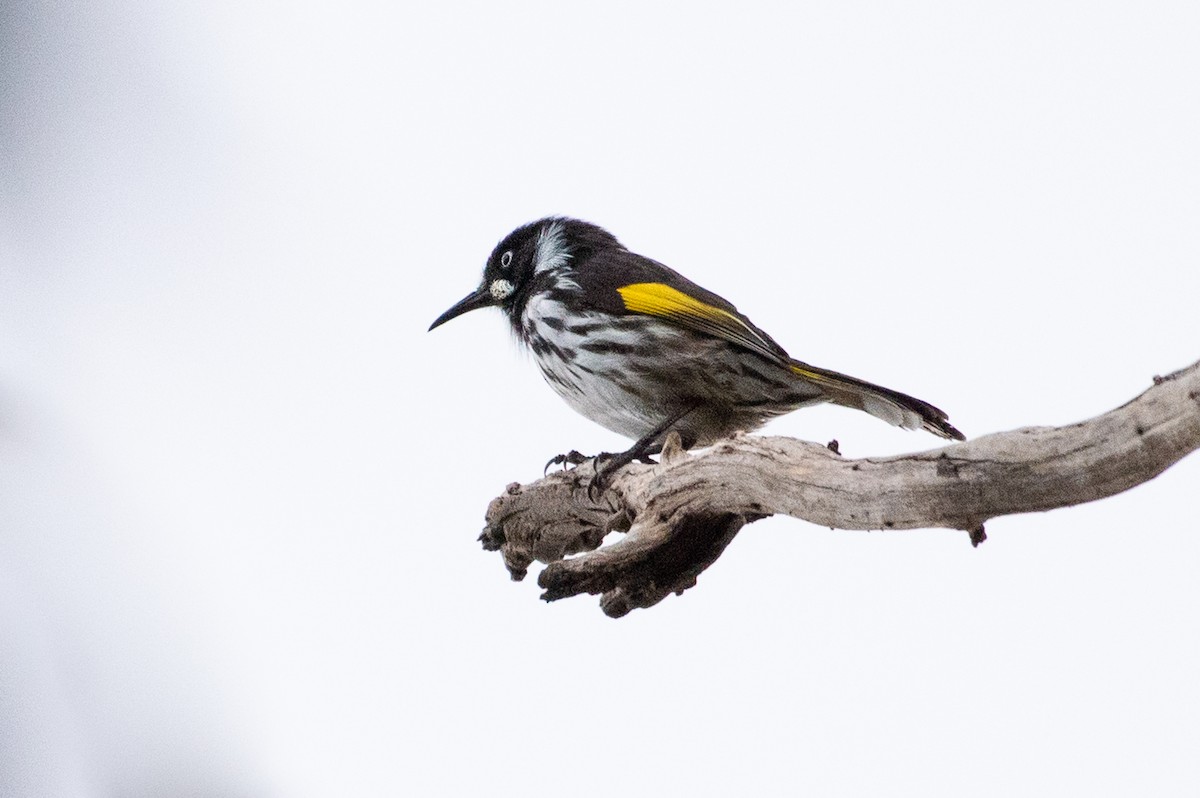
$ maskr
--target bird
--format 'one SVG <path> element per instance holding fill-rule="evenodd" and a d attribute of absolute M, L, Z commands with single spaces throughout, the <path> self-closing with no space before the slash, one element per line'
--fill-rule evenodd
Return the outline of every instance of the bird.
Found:
<path fill-rule="evenodd" d="M 432 321 L 430 331 L 465 313 L 485 307 L 498 307 L 505 315 L 518 342 L 530 350 L 546 382 L 571 408 L 603 427 L 636 442 L 627 452 L 611 455 L 597 475 L 605 480 L 623 465 L 659 453 L 671 431 L 678 433 L 683 448 L 704 447 L 735 433 L 755 431 L 771 419 L 803 407 L 826 402 L 861 410 L 893 425 L 908 429 L 921 429 L 947 440 L 965 440 L 940 408 L 906 394 L 792 358 L 785 349 L 726 300 L 657 261 L 628 250 L 613 234 L 595 224 L 563 216 L 551 216 L 520 226 L 502 239 L 487 258 L 480 286 Z M 573 451 L 550 462 L 580 462 L 583 458 Z"/>

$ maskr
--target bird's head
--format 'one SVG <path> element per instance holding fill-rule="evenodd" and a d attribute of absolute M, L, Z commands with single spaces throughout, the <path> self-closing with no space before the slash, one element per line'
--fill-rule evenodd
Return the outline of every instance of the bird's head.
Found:
<path fill-rule="evenodd" d="M 430 326 L 431 330 L 466 312 L 484 307 L 500 307 L 515 324 L 525 303 L 533 291 L 554 286 L 564 278 L 564 273 L 597 248 L 605 246 L 620 246 L 612 236 L 597 226 L 578 220 L 560 217 L 548 217 L 517 228 L 497 244 L 486 262 L 480 286 L 438 317 Z"/>

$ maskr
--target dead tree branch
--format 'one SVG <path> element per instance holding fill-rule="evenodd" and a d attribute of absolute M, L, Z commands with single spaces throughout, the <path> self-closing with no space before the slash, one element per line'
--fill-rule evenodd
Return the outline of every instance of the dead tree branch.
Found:
<path fill-rule="evenodd" d="M 485 550 L 500 550 L 513 579 L 522 579 L 533 560 L 547 563 L 538 580 L 547 601 L 585 593 L 601 594 L 602 611 L 615 618 L 695 585 L 698 574 L 714 562 L 744 524 L 774 514 L 785 514 L 831 528 L 862 530 L 942 527 L 969 531 L 975 546 L 984 539 L 983 524 L 993 517 L 1065 507 L 1108 497 L 1149 480 L 1200 446 L 1200 361 L 1167 377 L 1155 377 L 1153 386 L 1123 406 L 1086 421 L 1061 427 L 1029 427 L 985 436 L 930 451 L 880 458 L 845 459 L 823 445 L 778 437 L 736 436 L 694 455 L 669 444 L 657 465 L 631 464 L 618 473 L 606 493 L 590 499 L 587 488 L 594 471 L 591 462 L 523 486 L 515 483 L 489 505 L 482 540 Z M 627 532 L 617 543 L 599 546 L 609 531 Z"/>

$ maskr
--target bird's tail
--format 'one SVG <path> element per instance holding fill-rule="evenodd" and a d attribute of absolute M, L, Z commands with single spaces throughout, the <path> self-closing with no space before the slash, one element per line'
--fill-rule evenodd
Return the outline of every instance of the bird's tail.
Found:
<path fill-rule="evenodd" d="M 948 422 L 946 413 L 933 405 L 908 395 L 839 373 L 816 367 L 793 359 L 789 365 L 795 374 L 820 388 L 834 404 L 862 410 L 890 424 L 908 429 L 922 429 L 946 439 L 965 440 L 965 436 Z"/>

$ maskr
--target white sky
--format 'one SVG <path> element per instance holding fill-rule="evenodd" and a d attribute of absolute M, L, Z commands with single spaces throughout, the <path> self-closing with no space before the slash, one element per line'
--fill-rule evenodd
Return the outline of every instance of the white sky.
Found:
<path fill-rule="evenodd" d="M 552 212 L 583 216 L 730 299 L 798 357 L 910 392 L 944 407 L 967 434 L 1076 421 L 1122 404 L 1160 375 L 1200 358 L 1200 7 L 1193 3 L 835 3 L 744 6 L 738 11 L 629 2 L 586 11 L 559 3 L 475 4 L 113 3 L 71 8 L 16 1 L 0 13 L 0 796 L 607 795 L 1185 795 L 1200 791 L 1197 456 L 1123 496 L 1072 510 L 992 521 L 980 550 L 950 531 L 854 534 L 776 518 L 749 526 L 693 591 L 615 622 L 590 597 L 544 605 L 533 582 L 510 584 L 499 559 L 475 543 L 487 502 L 511 480 L 532 480 L 552 453 L 621 448 L 625 442 L 573 414 L 543 383 L 495 313 L 472 314 L 427 336 L 430 320 L 473 287 L 490 247 L 514 226 Z M 836 436 L 850 457 L 938 445 L 850 411 L 822 407 L 782 418 L 770 431 L 823 441 Z"/>

